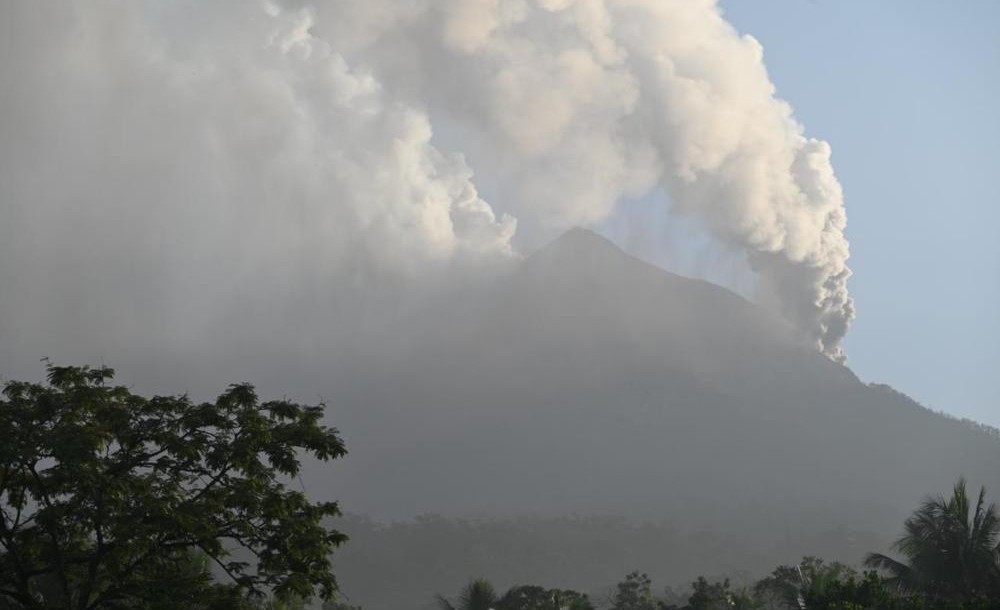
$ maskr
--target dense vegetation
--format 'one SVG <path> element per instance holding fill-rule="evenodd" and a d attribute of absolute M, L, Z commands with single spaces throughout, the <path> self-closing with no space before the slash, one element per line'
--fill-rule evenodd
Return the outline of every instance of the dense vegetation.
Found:
<path fill-rule="evenodd" d="M 6 608 L 95 610 L 113 608 L 232 608 L 243 600 L 313 596 L 331 598 L 336 590 L 329 553 L 346 538 L 323 521 L 340 513 L 335 502 L 315 503 L 283 483 L 299 474 L 301 453 L 326 461 L 346 454 L 336 430 L 321 425 L 323 406 L 304 406 L 286 401 L 259 402 L 252 385 L 233 385 L 213 403 L 194 404 L 186 396 L 143 398 L 110 383 L 115 373 L 109 368 L 48 366 L 48 384 L 7 382 L 0 405 L 0 606 Z M 217 583 L 212 571 L 226 577 Z"/>

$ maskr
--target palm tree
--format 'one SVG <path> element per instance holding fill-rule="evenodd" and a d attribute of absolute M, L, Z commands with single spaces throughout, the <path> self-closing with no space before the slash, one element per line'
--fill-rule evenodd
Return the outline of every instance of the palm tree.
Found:
<path fill-rule="evenodd" d="M 480 578 L 472 581 L 464 587 L 460 594 L 457 607 L 440 595 L 435 596 L 440 610 L 492 610 L 498 600 L 495 590 L 488 580 Z"/>
<path fill-rule="evenodd" d="M 892 547 L 909 560 L 907 564 L 882 554 L 872 553 L 865 560 L 866 566 L 880 569 L 888 573 L 890 581 L 903 590 L 924 593 L 934 598 L 957 600 L 1000 594 L 1000 517 L 995 504 L 985 505 L 985 488 L 981 489 L 974 511 L 971 507 L 964 479 L 959 479 L 950 498 L 942 496 L 930 497 L 904 523 L 905 534 Z"/>

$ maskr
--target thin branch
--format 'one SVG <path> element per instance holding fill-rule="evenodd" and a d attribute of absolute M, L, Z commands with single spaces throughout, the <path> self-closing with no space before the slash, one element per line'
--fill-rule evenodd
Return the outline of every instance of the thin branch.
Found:
<path fill-rule="evenodd" d="M 46 527 L 46 531 L 52 540 L 53 545 L 56 551 L 56 556 L 59 567 L 59 577 L 65 598 L 67 600 L 71 598 L 69 584 L 64 562 L 65 558 L 64 553 L 59 540 L 59 536 L 50 529 Z M 24 464 L 31 474 L 38 488 L 46 508 L 52 509 L 53 505 L 45 485 L 36 468 L 37 462 Z"/>

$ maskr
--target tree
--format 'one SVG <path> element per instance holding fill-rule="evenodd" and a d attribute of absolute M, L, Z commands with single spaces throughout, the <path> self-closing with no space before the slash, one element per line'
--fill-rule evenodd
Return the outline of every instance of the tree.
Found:
<path fill-rule="evenodd" d="M 692 584 L 692 594 L 689 599 L 687 609 L 692 610 L 751 610 L 759 607 L 758 601 L 755 596 L 744 590 L 738 591 L 731 590 L 729 578 L 720 582 L 710 583 L 704 576 L 699 576 Z"/>
<path fill-rule="evenodd" d="M 797 565 L 791 566 L 783 565 L 775 568 L 769 576 L 757 582 L 754 587 L 755 593 L 760 597 L 771 598 L 787 608 L 797 609 L 805 605 L 807 600 L 822 597 L 829 588 L 845 579 L 853 579 L 856 575 L 855 571 L 849 567 L 838 562 L 827 563 L 819 558 L 807 556 Z"/>
<path fill-rule="evenodd" d="M 457 607 L 441 595 L 435 596 L 440 610 L 492 610 L 498 601 L 496 593 L 492 585 L 488 580 L 480 578 L 472 581 L 461 591 Z"/>
<path fill-rule="evenodd" d="M 884 579 L 876 572 L 872 571 L 865 572 L 860 578 L 852 569 L 831 580 L 826 581 L 823 586 L 808 588 L 802 596 L 802 607 L 812 610 L 840 610 L 863 609 L 892 610 L 930 610 L 935 607 L 928 604 L 921 595 L 901 595 L 886 584 Z M 946 610 L 960 610 L 955 606 L 950 606 Z"/>
<path fill-rule="evenodd" d="M 869 554 L 865 562 L 867 566 L 880 569 L 888 573 L 891 582 L 904 591 L 921 592 L 935 599 L 959 601 L 983 597 L 1000 596 L 1000 522 L 995 504 L 985 504 L 985 488 L 981 489 L 975 507 L 971 506 L 964 478 L 955 484 L 951 498 L 940 496 L 928 498 L 904 523 L 905 534 L 894 544 L 894 549 L 907 558 L 908 564 L 878 553 Z"/>
<path fill-rule="evenodd" d="M 594 610 L 587 595 L 571 590 L 547 589 L 537 586 L 526 585 L 510 588 L 496 604 L 496 610 Z"/>
<path fill-rule="evenodd" d="M 635 571 L 625 576 L 625 580 L 617 584 L 616 591 L 612 599 L 611 610 L 656 610 L 658 605 L 652 593 L 651 586 L 651 580 L 647 574 Z"/>
<path fill-rule="evenodd" d="M 0 400 L 0 564 L 0 598 L 12 608 L 94 610 L 108 608 L 154 608 L 177 595 L 204 594 L 200 606 L 211 607 L 211 600 L 225 598 L 218 607 L 236 607 L 233 599 L 269 593 L 285 598 L 319 596 L 329 599 L 337 589 L 328 554 L 347 537 L 323 525 L 323 520 L 339 514 L 336 502 L 314 502 L 283 484 L 298 475 L 303 452 L 326 462 L 347 453 L 336 430 L 322 425 L 323 405 L 305 406 L 282 400 L 261 403 L 250 384 L 231 385 L 214 403 L 195 404 L 186 396 L 144 398 L 113 384 L 112 368 L 59 367 L 48 364 L 47 384 L 8 382 Z M 228 578 L 225 587 L 212 583 L 207 562 Z"/>

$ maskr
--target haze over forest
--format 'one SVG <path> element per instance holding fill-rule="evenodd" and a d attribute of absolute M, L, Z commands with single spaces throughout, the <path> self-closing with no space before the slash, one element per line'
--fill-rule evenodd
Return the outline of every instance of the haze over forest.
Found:
<path fill-rule="evenodd" d="M 929 410 L 898 389 L 857 378 L 843 344 L 857 314 L 851 294 L 846 203 L 827 142 L 810 134 L 775 90 L 758 40 L 735 29 L 711 0 L 339 0 L 333 3 L 227 0 L 218 2 L 3 3 L 0 16 L 0 379 L 39 379 L 44 357 L 58 364 L 109 364 L 138 391 L 209 398 L 238 380 L 255 383 L 261 395 L 327 405 L 324 421 L 341 431 L 350 455 L 332 464 L 308 462 L 298 482 L 312 499 L 337 500 L 347 515 L 336 521 L 353 539 L 335 554 L 338 577 L 350 600 L 370 610 L 401 607 L 488 573 L 505 587 L 532 579 L 593 592 L 637 567 L 672 585 L 702 574 L 759 576 L 774 565 L 814 554 L 857 565 L 867 552 L 887 548 L 909 511 L 928 493 L 949 488 L 959 476 L 1000 491 L 1000 431 Z M 639 260 L 595 231 L 629 209 L 661 201 L 669 222 L 694 228 L 709 249 L 735 265 L 743 294 Z"/>

